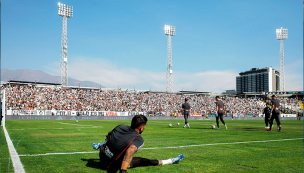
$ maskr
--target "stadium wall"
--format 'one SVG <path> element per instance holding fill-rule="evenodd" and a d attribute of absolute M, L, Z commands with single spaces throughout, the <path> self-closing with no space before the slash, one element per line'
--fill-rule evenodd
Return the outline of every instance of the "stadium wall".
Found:
<path fill-rule="evenodd" d="M 165 112 L 156 112 L 152 114 L 145 112 L 125 112 L 103 111 L 77 111 L 57 110 L 7 110 L 6 115 L 9 116 L 67 116 L 96 117 L 102 117 L 107 116 L 105 117 L 112 116 L 117 117 L 132 116 L 141 114 L 147 116 L 165 116 L 170 117 L 170 115 L 177 115 L 175 116 L 184 118 L 182 117 L 184 116 L 180 113 L 176 114 L 172 114 Z M 264 114 L 249 114 L 239 113 L 231 114 L 227 113 L 224 117 L 243 118 L 260 117 L 264 118 Z M 193 114 L 192 112 L 191 117 L 215 117 L 216 115 L 212 114 L 206 115 L 208 116 L 204 116 L 201 114 Z M 281 114 L 281 117 L 296 117 L 296 114 Z"/>
<path fill-rule="evenodd" d="M 8 116 L 7 115 L 6 120 L 130 120 L 134 117 L 132 116 L 51 116 L 31 115 L 16 115 L 14 116 Z M 184 120 L 184 118 L 182 117 L 172 117 L 164 116 L 147 116 L 148 120 Z M 233 118 L 233 120 L 264 120 L 264 118 L 262 117 L 236 117 L 238 118 Z M 209 118 L 203 117 L 191 117 L 187 120 L 207 120 L 205 121 L 211 120 L 215 120 L 215 117 L 207 117 Z M 296 117 L 282 117 L 281 120 L 296 120 Z M 232 120 L 232 117 L 225 117 L 225 120 Z"/>
<path fill-rule="evenodd" d="M 6 120 L 130 120 L 134 117 L 132 116 L 74 116 L 66 115 L 68 116 L 56 115 L 51 116 L 49 115 L 8 115 L 10 116 L 6 116 Z M 148 120 L 184 120 L 184 117 L 164 116 L 153 116 L 147 115 Z M 225 117 L 225 120 L 264 120 L 264 117 L 244 116 L 246 117 L 227 117 L 229 116 Z M 215 120 L 215 116 L 210 116 L 206 117 L 202 116 L 192 116 L 187 120 Z M 292 116 L 288 117 L 289 116 L 285 116 L 280 118 L 283 120 L 294 120 L 297 118 Z"/>

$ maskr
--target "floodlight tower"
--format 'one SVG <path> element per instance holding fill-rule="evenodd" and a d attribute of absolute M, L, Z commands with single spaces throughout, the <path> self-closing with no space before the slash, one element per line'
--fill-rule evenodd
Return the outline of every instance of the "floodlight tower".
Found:
<path fill-rule="evenodd" d="M 67 65 L 67 55 L 68 51 L 67 50 L 68 46 L 67 29 L 67 18 L 72 18 L 73 16 L 73 8 L 72 6 L 68 6 L 64 4 L 60 3 L 58 3 L 58 15 L 63 17 L 62 24 L 62 30 L 61 43 L 61 47 L 60 66 L 60 77 L 59 81 L 63 86 L 67 86 L 68 84 Z"/>
<path fill-rule="evenodd" d="M 276 36 L 277 40 L 280 40 L 280 64 L 279 68 L 280 74 L 280 91 L 285 91 L 285 80 L 284 63 L 284 49 L 283 40 L 288 38 L 288 29 L 283 29 L 283 27 L 279 28 L 281 29 L 276 29 Z"/>
<path fill-rule="evenodd" d="M 166 79 L 167 87 L 166 85 L 166 90 L 168 93 L 172 93 L 173 91 L 173 79 L 172 62 L 172 49 L 171 40 L 171 36 L 175 36 L 175 26 L 165 25 L 165 35 L 169 36 L 168 37 L 167 42 L 167 68 Z"/>

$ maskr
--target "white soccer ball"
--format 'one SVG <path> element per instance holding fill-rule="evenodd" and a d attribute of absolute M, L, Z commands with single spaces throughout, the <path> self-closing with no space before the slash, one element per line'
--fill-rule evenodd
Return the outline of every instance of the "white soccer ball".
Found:
<path fill-rule="evenodd" d="M 212 129 L 215 129 L 215 125 L 212 125 Z"/>
<path fill-rule="evenodd" d="M 167 126 L 171 127 L 173 125 L 171 123 Z"/>
<path fill-rule="evenodd" d="M 76 124 L 78 121 L 79 120 L 76 120 Z"/>
<path fill-rule="evenodd" d="M 180 123 L 177 123 L 177 125 L 180 125 Z"/>

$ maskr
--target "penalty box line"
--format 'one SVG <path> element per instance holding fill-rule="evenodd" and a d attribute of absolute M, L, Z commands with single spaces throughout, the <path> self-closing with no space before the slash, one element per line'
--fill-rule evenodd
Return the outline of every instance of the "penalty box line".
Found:
<path fill-rule="evenodd" d="M 239 142 L 221 143 L 206 144 L 190 145 L 181 146 L 171 147 L 163 147 L 145 148 L 140 149 L 142 150 L 146 150 L 161 149 L 184 148 L 188 147 L 205 146 L 222 145 L 226 145 L 241 144 L 254 143 L 271 142 L 289 141 L 304 139 L 304 138 L 293 138 L 289 139 L 283 139 L 273 140 L 255 141 L 251 141 Z M 59 155 L 76 154 L 86 154 L 95 153 L 99 153 L 99 151 L 92 151 L 90 152 L 74 152 L 58 153 L 54 153 L 36 154 L 23 154 L 19 155 L 20 157 L 25 156 L 37 156 L 54 155 Z"/>

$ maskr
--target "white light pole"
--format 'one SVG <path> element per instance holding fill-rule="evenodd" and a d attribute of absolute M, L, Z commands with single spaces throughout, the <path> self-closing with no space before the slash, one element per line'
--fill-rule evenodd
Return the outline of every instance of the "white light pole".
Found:
<path fill-rule="evenodd" d="M 67 50 L 68 46 L 67 29 L 67 18 L 72 18 L 73 16 L 73 8 L 72 6 L 68 6 L 64 4 L 58 3 L 58 15 L 63 17 L 62 26 L 61 46 L 60 67 L 60 75 L 59 79 L 60 83 L 64 86 L 67 86 L 68 84 L 67 65 L 67 55 L 68 51 Z"/>
<path fill-rule="evenodd" d="M 285 80 L 284 63 L 284 49 L 283 40 L 288 38 L 288 29 L 283 29 L 283 27 L 279 28 L 281 29 L 276 29 L 276 36 L 277 40 L 280 40 L 280 64 L 279 68 L 280 74 L 280 91 L 285 91 Z"/>
<path fill-rule="evenodd" d="M 168 37 L 167 44 L 167 66 L 166 81 L 167 85 L 166 86 L 166 90 L 168 93 L 172 93 L 173 91 L 173 78 L 172 61 L 172 51 L 171 36 L 175 36 L 175 26 L 165 25 L 165 35 L 169 36 Z"/>

